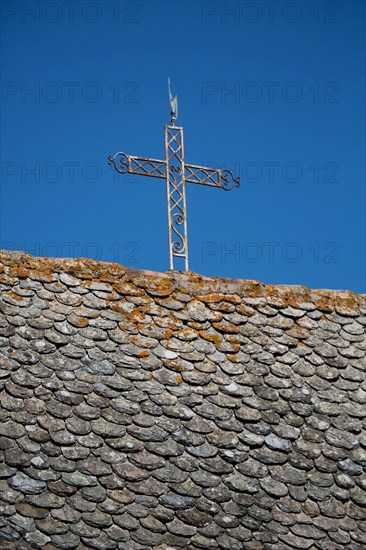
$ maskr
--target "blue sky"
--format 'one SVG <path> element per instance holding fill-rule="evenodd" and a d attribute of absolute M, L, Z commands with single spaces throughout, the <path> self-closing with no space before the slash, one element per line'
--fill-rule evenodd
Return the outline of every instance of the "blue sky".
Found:
<path fill-rule="evenodd" d="M 190 269 L 205 275 L 253 279 L 272 284 L 300 284 L 316 288 L 347 289 L 365 293 L 365 3 L 361 1 L 314 2 L 306 1 L 287 2 L 153 1 L 76 1 L 72 3 L 3 1 L 1 50 L 2 72 L 1 226 L 0 245 L 4 248 L 23 249 L 37 255 L 92 258 L 118 262 L 128 267 L 164 271 L 169 270 L 165 180 L 118 174 L 107 163 L 108 155 L 121 151 L 134 155 L 164 158 L 163 125 L 169 122 L 168 75 L 179 98 L 179 122 L 184 128 L 186 162 L 232 169 L 241 177 L 241 187 L 230 192 L 187 184 Z"/>

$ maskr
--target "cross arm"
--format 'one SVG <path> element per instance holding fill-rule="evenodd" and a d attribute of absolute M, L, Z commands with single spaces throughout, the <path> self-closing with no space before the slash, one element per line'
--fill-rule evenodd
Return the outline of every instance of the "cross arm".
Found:
<path fill-rule="evenodd" d="M 112 156 L 112 155 L 108 157 L 108 163 L 109 165 L 113 164 L 115 168 L 119 173 L 123 174 L 127 172 L 133 174 L 143 175 L 162 178 L 166 178 L 166 162 L 159 160 L 127 155 L 123 152 L 119 152 Z"/>
<path fill-rule="evenodd" d="M 187 164 L 185 164 L 185 181 L 190 183 L 201 184 L 221 188 L 225 190 L 231 190 L 235 187 L 240 187 L 240 178 L 235 176 L 230 170 L 223 170 Z"/>
<path fill-rule="evenodd" d="M 113 156 L 108 156 L 108 164 L 113 165 L 118 172 L 122 174 L 127 173 L 156 177 L 166 179 L 166 161 L 128 155 L 122 152 L 118 152 Z M 231 190 L 235 187 L 240 187 L 240 178 L 235 176 L 230 170 L 224 170 L 188 164 L 184 164 L 184 178 L 186 182 L 216 187 L 226 190 Z"/>

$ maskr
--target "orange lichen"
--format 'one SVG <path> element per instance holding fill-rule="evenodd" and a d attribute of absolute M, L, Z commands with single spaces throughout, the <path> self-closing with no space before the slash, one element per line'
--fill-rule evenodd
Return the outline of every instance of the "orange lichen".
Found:
<path fill-rule="evenodd" d="M 17 294 L 12 291 L 6 291 L 8 292 L 4 292 L 3 294 L 4 298 L 6 296 L 11 299 L 20 302 L 24 302 L 25 298 Z"/>
<path fill-rule="evenodd" d="M 213 293 L 208 293 L 197 297 L 198 299 L 206 303 L 212 303 L 229 302 L 232 304 L 238 304 L 240 303 L 240 299 L 237 295 L 233 294 Z"/>
<path fill-rule="evenodd" d="M 125 317 L 126 311 L 124 308 L 114 301 L 112 302 L 108 299 L 106 299 L 106 304 L 108 308 L 109 305 L 110 310 L 116 313 L 119 313 L 124 315 Z"/>
<path fill-rule="evenodd" d="M 178 363 L 178 361 L 170 359 L 165 359 L 164 362 L 165 366 L 171 370 L 178 372 L 182 372 L 184 371 L 184 367 Z"/>
<path fill-rule="evenodd" d="M 83 328 L 89 325 L 89 320 L 87 318 L 83 317 L 79 317 L 77 321 L 74 320 L 73 323 L 78 325 L 81 328 Z"/>
<path fill-rule="evenodd" d="M 14 266 L 10 266 L 8 269 L 8 274 L 10 277 L 21 278 L 27 278 L 31 271 L 25 268 L 21 265 L 16 265 Z M 5 269 L 3 268 L 2 272 Z"/>
<path fill-rule="evenodd" d="M 202 330 L 202 323 L 194 321 L 189 321 L 189 327 L 195 331 L 199 331 Z"/>
<path fill-rule="evenodd" d="M 128 282 L 122 281 L 117 281 L 119 282 L 114 281 L 112 288 L 121 295 L 138 296 L 144 295 L 144 291 L 143 290 Z"/>
<path fill-rule="evenodd" d="M 221 332 L 228 334 L 236 334 L 240 332 L 240 330 L 238 326 L 231 323 L 227 321 L 222 321 L 218 322 L 213 322 L 212 324 L 215 329 Z"/>
<path fill-rule="evenodd" d="M 163 328 L 174 330 L 178 330 L 181 326 L 181 321 L 176 319 L 172 316 L 166 316 L 164 317 L 155 319 L 155 323 L 159 326 Z"/>
<path fill-rule="evenodd" d="M 235 352 L 236 354 L 240 349 L 242 344 L 233 337 L 229 337 L 228 340 L 230 344 Z"/>
<path fill-rule="evenodd" d="M 174 283 L 168 278 L 145 276 L 144 279 L 139 281 L 139 286 L 145 289 L 147 293 L 153 296 L 161 297 L 163 298 L 169 296 L 174 290 Z"/>
<path fill-rule="evenodd" d="M 285 308 L 290 306 L 298 309 L 300 302 L 311 302 L 311 296 L 309 287 L 301 286 L 291 287 L 283 285 L 284 286 L 266 285 L 266 292 L 270 303 L 275 303 L 279 306 Z"/>
<path fill-rule="evenodd" d="M 255 313 L 255 311 L 253 309 L 246 305 L 241 303 L 242 304 L 238 304 L 236 307 L 237 312 L 245 316 L 249 317 L 254 315 Z"/>
<path fill-rule="evenodd" d="M 32 279 L 37 280 L 43 282 L 50 282 L 54 279 L 53 274 L 51 271 L 42 271 L 37 269 L 33 269 L 28 276 Z"/>
<path fill-rule="evenodd" d="M 44 282 L 56 281 L 58 273 L 70 274 L 78 278 L 83 286 L 88 287 L 94 282 L 109 283 L 118 295 L 143 296 L 145 300 L 156 297 L 169 300 L 171 295 L 183 292 L 208 304 L 215 304 L 214 309 L 228 308 L 227 304 L 234 304 L 238 313 L 247 316 L 253 315 L 254 309 L 242 303 L 244 297 L 265 297 L 270 305 L 285 308 L 289 306 L 300 307 L 302 303 L 313 303 L 323 314 L 334 310 L 345 315 L 357 312 L 365 303 L 365 296 L 346 291 L 312 290 L 303 286 L 265 285 L 257 281 L 222 278 L 210 278 L 194 273 L 157 273 L 128 269 L 118 264 L 95 261 L 90 259 L 37 258 L 25 253 L 19 252 L 1 251 L 0 256 L 0 280 L 6 284 L 15 284 L 17 280 L 27 278 Z M 114 310 L 127 317 L 125 310 L 115 303 Z M 119 297 L 108 295 L 107 306 Z M 141 322 L 142 318 L 135 318 L 132 314 L 131 322 Z M 197 325 L 190 325 L 195 330 L 201 330 Z M 144 306 L 136 308 L 143 310 Z"/>
<path fill-rule="evenodd" d="M 264 292 L 265 288 L 263 284 L 258 281 L 241 281 L 242 285 L 241 289 L 240 294 L 247 296 L 254 297 L 260 297 L 264 296 Z"/>
<path fill-rule="evenodd" d="M 210 342 L 214 343 L 215 346 L 218 347 L 222 344 L 223 338 L 216 332 L 211 332 L 204 330 L 199 330 L 199 335 L 204 339 Z"/>
<path fill-rule="evenodd" d="M 290 329 L 286 330 L 286 334 L 290 336 L 294 337 L 298 339 L 305 339 L 309 337 L 309 332 L 306 328 L 296 325 Z"/>
<path fill-rule="evenodd" d="M 316 308 L 329 313 L 333 311 L 334 307 L 333 305 L 328 299 L 324 298 L 322 298 L 314 300 L 314 304 L 316 307 Z"/>
<path fill-rule="evenodd" d="M 182 384 L 183 380 L 182 376 L 180 375 L 176 375 L 176 377 L 175 377 L 177 382 L 179 385 Z"/>
<path fill-rule="evenodd" d="M 138 322 L 143 324 L 148 322 L 149 318 L 142 312 L 137 309 L 136 309 L 131 312 L 128 312 L 124 311 L 125 317 L 127 320 L 133 323 L 138 323 Z M 113 307 L 110 308 L 113 309 Z"/>

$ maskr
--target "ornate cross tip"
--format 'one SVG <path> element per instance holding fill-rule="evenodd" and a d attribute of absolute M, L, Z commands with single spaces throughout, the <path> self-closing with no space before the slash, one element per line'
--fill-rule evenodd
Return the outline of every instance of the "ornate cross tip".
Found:
<path fill-rule="evenodd" d="M 170 82 L 170 78 L 168 78 L 168 87 L 170 103 L 171 110 L 170 114 L 171 118 L 171 123 L 174 127 L 174 124 L 178 117 L 178 102 L 177 95 L 174 97 L 171 92 Z"/>
<path fill-rule="evenodd" d="M 178 111 L 177 96 L 173 97 L 170 87 L 170 79 L 168 83 L 171 112 L 171 124 L 164 126 L 165 144 L 165 160 L 158 160 L 149 158 L 133 156 L 120 152 L 108 157 L 108 164 L 113 166 L 120 174 L 129 173 L 166 179 L 166 186 L 168 213 L 168 225 L 170 269 L 174 270 L 174 259 L 179 258 L 184 261 L 185 271 L 188 271 L 188 240 L 187 229 L 186 196 L 185 186 L 186 182 L 220 188 L 228 191 L 240 186 L 240 177 L 234 175 L 232 171 L 205 167 L 184 163 L 183 128 L 174 126 Z"/>

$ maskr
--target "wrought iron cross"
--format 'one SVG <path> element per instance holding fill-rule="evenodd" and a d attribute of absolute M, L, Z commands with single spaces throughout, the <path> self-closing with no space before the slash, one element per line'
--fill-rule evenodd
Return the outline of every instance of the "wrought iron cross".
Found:
<path fill-rule="evenodd" d="M 173 97 L 170 90 L 170 84 L 168 80 L 171 111 L 171 125 L 164 125 L 165 145 L 165 160 L 159 160 L 127 155 L 122 152 L 118 152 L 113 156 L 108 156 L 108 164 L 113 164 L 116 170 L 121 174 L 128 173 L 161 178 L 166 180 L 166 186 L 168 213 L 168 229 L 169 241 L 170 269 L 174 270 L 174 257 L 184 258 L 185 270 L 188 271 L 188 247 L 185 182 L 221 188 L 225 190 L 230 190 L 240 185 L 240 177 L 235 177 L 230 170 L 222 170 L 188 164 L 185 164 L 184 155 L 183 128 L 174 125 L 177 118 L 177 97 Z"/>

